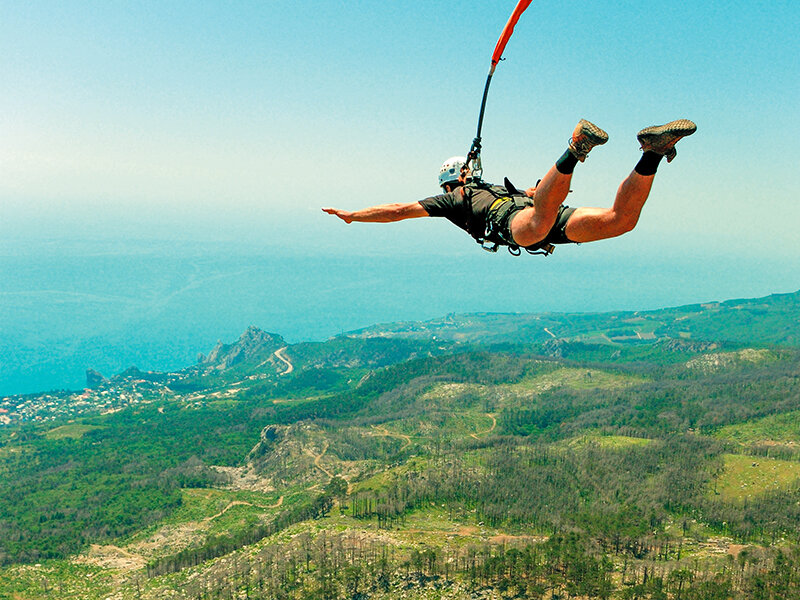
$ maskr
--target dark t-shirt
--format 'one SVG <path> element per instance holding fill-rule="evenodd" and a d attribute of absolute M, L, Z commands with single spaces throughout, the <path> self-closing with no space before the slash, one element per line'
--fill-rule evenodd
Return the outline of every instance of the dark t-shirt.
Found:
<path fill-rule="evenodd" d="M 510 222 L 514 215 L 525 206 L 532 206 L 533 202 L 527 195 L 519 192 L 510 193 L 505 187 L 468 184 L 451 192 L 423 199 L 420 203 L 430 216 L 446 218 L 483 244 L 484 239 L 497 244 L 514 246 L 513 236 L 510 230 Z M 566 237 L 566 225 L 576 209 L 561 204 L 554 224 L 547 236 L 543 240 L 525 248 L 529 250 L 537 250 L 552 244 L 565 244 L 574 243 Z M 491 211 L 490 209 L 496 199 L 512 200 Z M 492 224 L 492 232 L 487 232 L 487 221 L 490 217 Z"/>
<path fill-rule="evenodd" d="M 482 238 L 485 232 L 487 215 L 490 207 L 497 198 L 510 195 L 505 189 L 499 186 L 494 186 L 491 190 L 471 185 L 465 185 L 451 192 L 423 199 L 420 203 L 429 215 L 433 217 L 445 217 L 451 222 L 467 232 L 474 238 Z"/>

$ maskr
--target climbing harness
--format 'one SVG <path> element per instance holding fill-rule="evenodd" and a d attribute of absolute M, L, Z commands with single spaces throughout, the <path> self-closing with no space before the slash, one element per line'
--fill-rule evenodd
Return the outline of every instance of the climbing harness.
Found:
<path fill-rule="evenodd" d="M 504 233 L 509 219 L 518 211 L 533 205 L 533 201 L 525 193 L 518 190 L 506 177 L 503 186 L 491 185 L 481 181 L 469 183 L 466 187 L 481 189 L 489 192 L 495 199 L 487 212 L 483 234 L 475 236 L 477 242 L 486 252 L 496 253 L 501 246 L 505 246 L 510 254 L 514 256 L 520 256 L 523 249 L 530 255 L 541 255 L 548 256 L 554 251 L 555 247 L 552 243 L 541 243 L 527 247 L 522 247 L 518 245 Z M 469 214 L 473 213 L 470 206 Z"/>
<path fill-rule="evenodd" d="M 520 256 L 523 249 L 530 255 L 538 255 L 549 256 L 556 249 L 552 243 L 540 243 L 527 247 L 522 247 L 503 236 L 501 231 L 495 229 L 499 223 L 506 224 L 511 217 L 519 210 L 532 205 L 528 199 L 522 199 L 518 197 L 504 197 L 498 199 L 491 205 L 486 221 L 486 230 L 483 238 L 478 240 L 483 249 L 492 253 L 496 253 L 500 246 L 505 246 L 510 254 L 514 256 Z"/>

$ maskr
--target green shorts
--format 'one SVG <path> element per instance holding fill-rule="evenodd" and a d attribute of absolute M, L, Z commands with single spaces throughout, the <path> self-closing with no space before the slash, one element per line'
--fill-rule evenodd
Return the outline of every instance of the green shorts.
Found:
<path fill-rule="evenodd" d="M 500 238 L 504 244 L 517 247 L 510 230 L 510 223 L 514 215 L 528 206 L 533 206 L 532 202 L 515 198 L 492 207 L 487 216 L 487 229 L 493 234 Z M 550 244 L 562 244 L 575 243 L 568 239 L 565 232 L 567 223 L 576 209 L 561 204 L 558 212 L 555 223 L 544 239 L 531 246 L 526 247 L 530 250 L 536 250 Z"/>

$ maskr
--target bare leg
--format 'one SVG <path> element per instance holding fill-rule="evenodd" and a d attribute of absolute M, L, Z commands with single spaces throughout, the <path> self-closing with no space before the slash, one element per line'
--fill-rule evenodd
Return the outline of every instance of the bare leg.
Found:
<path fill-rule="evenodd" d="M 560 172 L 554 165 L 546 174 L 536 188 L 533 207 L 526 208 L 516 214 L 511 221 L 510 229 L 515 242 L 521 246 L 530 246 L 544 239 L 555 223 L 559 208 L 566 198 L 570 188 L 572 173 L 566 174 Z"/>
<path fill-rule="evenodd" d="M 652 187 L 654 175 L 642 175 L 634 171 L 619 186 L 613 206 L 609 208 L 577 208 L 568 221 L 565 232 L 568 239 L 577 243 L 595 241 L 615 237 L 632 230 L 638 222 L 639 216 Z"/>
<path fill-rule="evenodd" d="M 589 121 L 581 119 L 573 131 L 567 151 L 546 174 L 535 189 L 526 191 L 529 196 L 533 196 L 534 206 L 519 211 L 511 220 L 510 229 L 514 241 L 521 246 L 530 246 L 544 239 L 555 223 L 559 209 L 569 192 L 573 169 L 577 162 L 583 162 L 593 147 L 604 144 L 608 139 L 607 133 Z"/>
<path fill-rule="evenodd" d="M 668 163 L 676 156 L 675 145 L 682 138 L 693 134 L 696 130 L 695 123 L 687 119 L 679 119 L 663 125 L 645 128 L 636 135 L 643 153 L 633 172 L 624 180 L 618 189 L 613 206 L 609 209 L 595 208 L 577 208 L 567 223 L 565 233 L 569 240 L 580 243 L 616 237 L 630 231 L 636 226 L 642 209 L 650 193 L 659 161 L 666 156 Z"/>

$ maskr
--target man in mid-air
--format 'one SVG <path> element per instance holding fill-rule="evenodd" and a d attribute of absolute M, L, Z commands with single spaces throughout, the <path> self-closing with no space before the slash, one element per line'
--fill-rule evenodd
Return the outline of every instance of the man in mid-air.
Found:
<path fill-rule="evenodd" d="M 553 244 L 582 243 L 616 237 L 632 230 L 637 223 L 643 206 L 649 195 L 657 168 L 664 156 L 670 163 L 676 154 L 675 144 L 682 138 L 696 132 L 696 125 L 686 118 L 643 129 L 637 135 L 643 154 L 631 173 L 619 186 L 612 208 L 570 208 L 563 205 L 569 191 L 574 167 L 585 160 L 591 149 L 606 142 L 609 134 L 583 118 L 574 129 L 567 149 L 535 187 L 520 192 L 507 179 L 504 186 L 495 186 L 479 181 L 473 181 L 462 157 L 454 157 L 443 163 L 439 176 L 439 184 L 445 193 L 416 202 L 381 205 L 354 211 L 326 208 L 321 209 L 347 222 L 391 222 L 426 216 L 442 216 L 463 229 L 485 247 L 508 246 L 511 251 L 552 252 Z"/>

